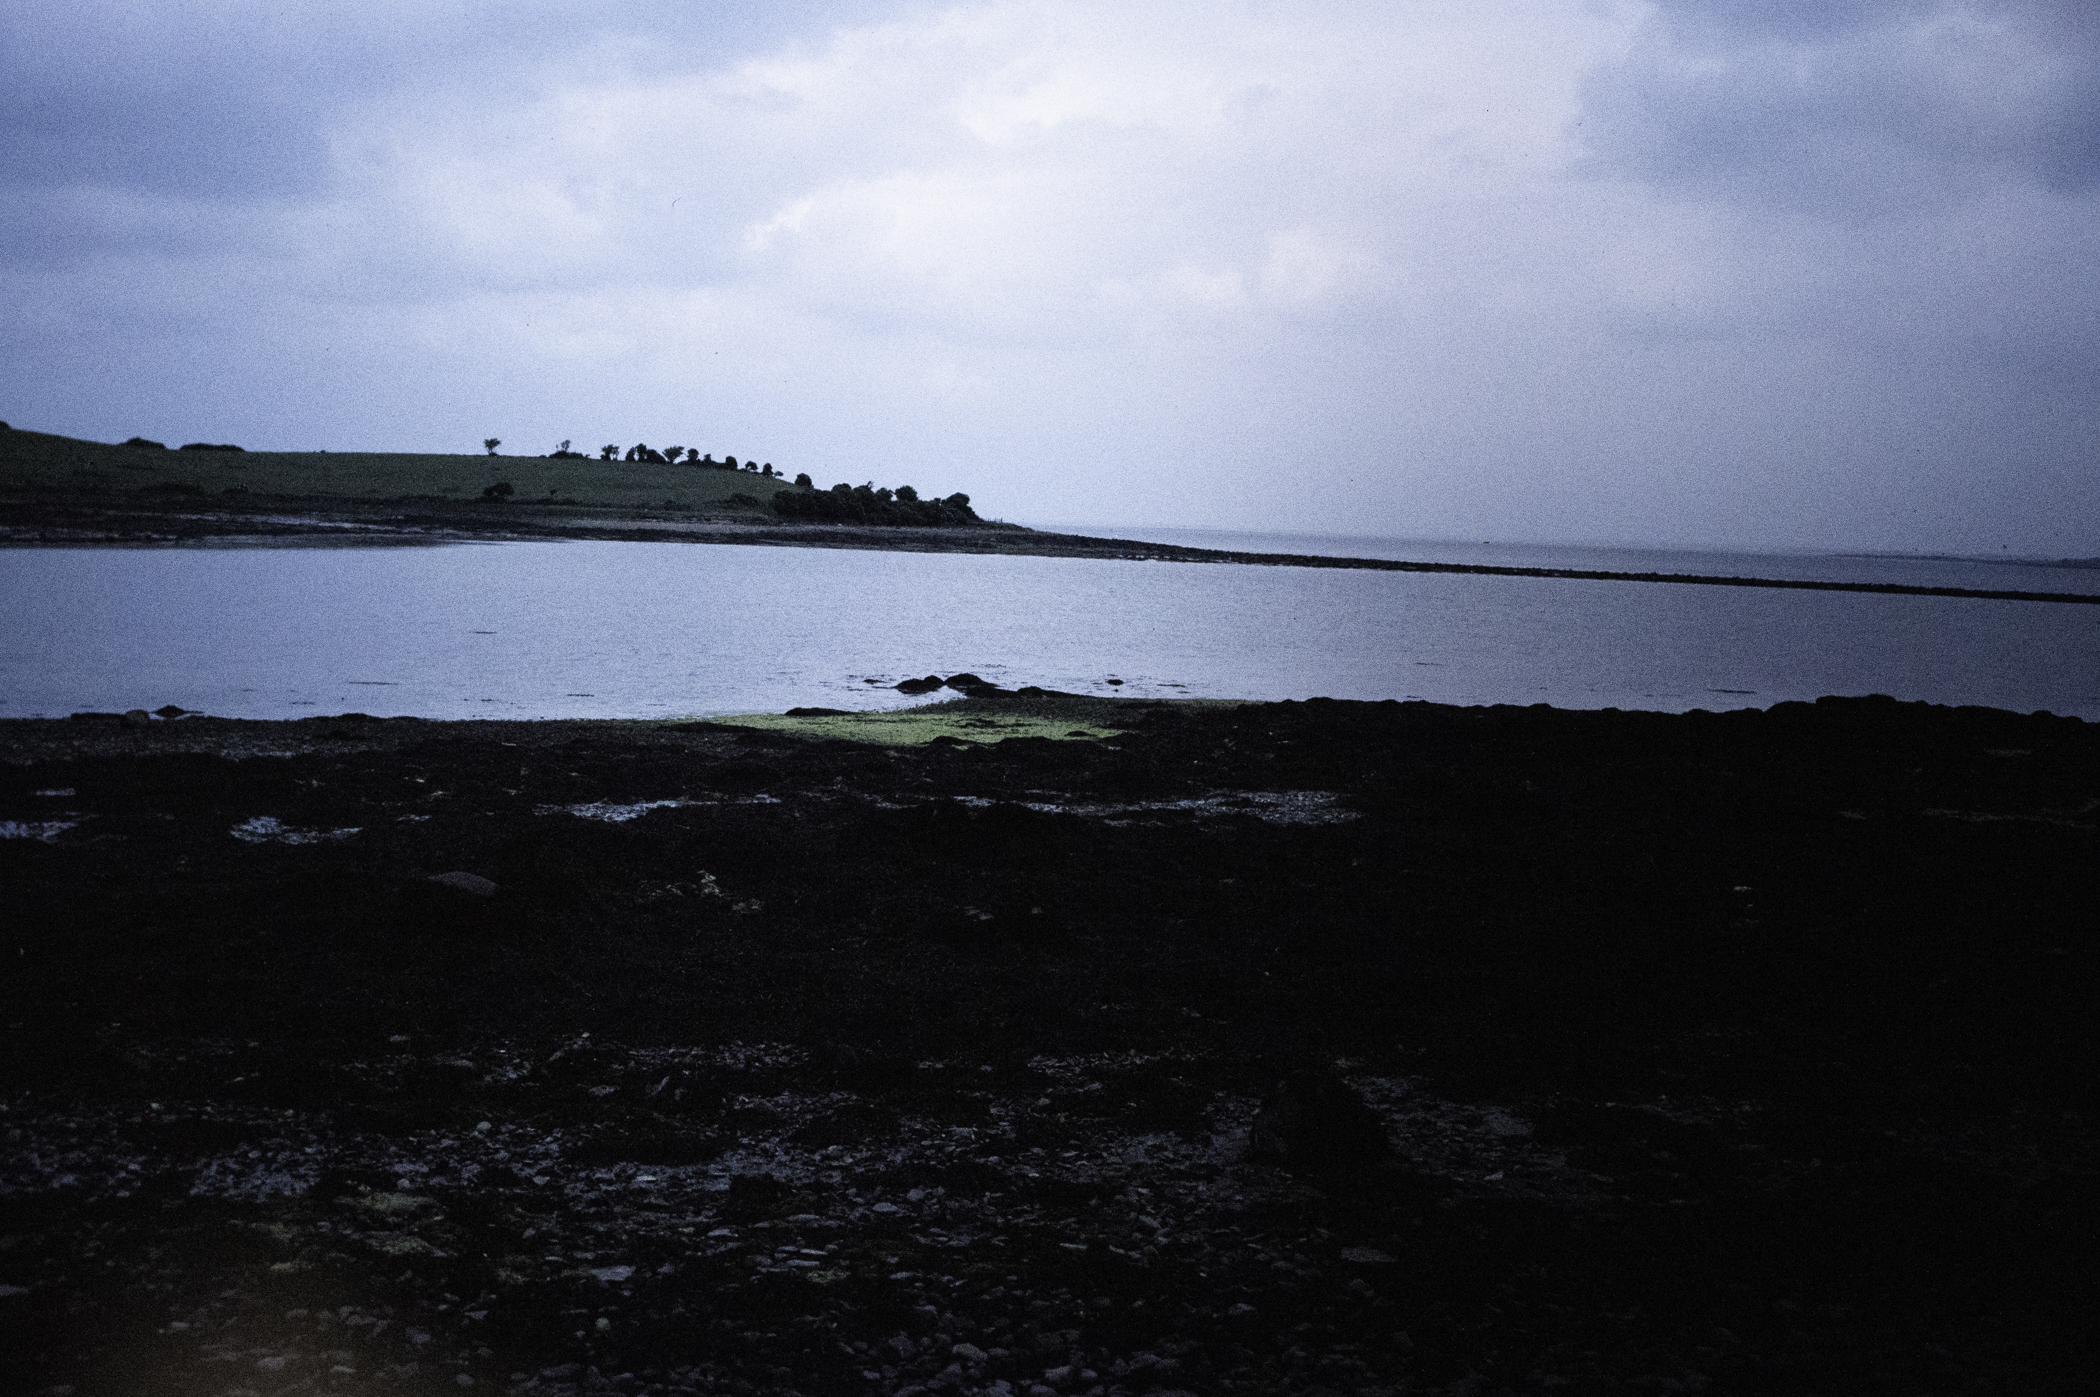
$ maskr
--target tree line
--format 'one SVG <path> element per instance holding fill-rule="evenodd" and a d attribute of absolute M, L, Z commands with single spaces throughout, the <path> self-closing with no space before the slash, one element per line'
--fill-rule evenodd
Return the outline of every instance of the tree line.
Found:
<path fill-rule="evenodd" d="M 807 522 L 850 523 L 929 526 L 958 526 L 982 522 L 971 508 L 969 495 L 959 492 L 940 499 L 922 499 L 911 486 L 877 489 L 872 483 L 855 486 L 840 482 L 827 491 L 806 489 L 776 491 L 771 508 L 783 518 Z"/>
<path fill-rule="evenodd" d="M 686 465 L 708 468 L 749 471 L 770 478 L 778 474 L 771 463 L 741 462 L 731 454 L 718 461 L 698 449 L 674 445 L 659 449 L 640 442 L 623 450 L 617 443 L 609 443 L 598 448 L 600 461 L 611 462 L 617 459 L 632 463 L 676 464 L 683 458 Z M 571 440 L 564 440 L 545 459 L 590 460 L 588 453 L 571 450 Z M 490 456 L 495 455 L 502 440 L 492 437 L 482 443 Z"/>

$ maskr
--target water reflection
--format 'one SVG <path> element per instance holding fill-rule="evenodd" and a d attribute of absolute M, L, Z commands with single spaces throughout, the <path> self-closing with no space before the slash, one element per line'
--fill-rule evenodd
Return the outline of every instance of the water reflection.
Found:
<path fill-rule="evenodd" d="M 2100 716 L 2100 608 L 1968 600 L 1306 569 L 705 545 L 573 542 L 374 549 L 22 549 L 0 552 L 0 586 L 13 601 L 0 622 L 0 716 L 42 716 L 171 704 L 226 716 L 281 717 L 348 711 L 443 718 L 697 715 L 817 705 L 854 709 L 912 703 L 891 687 L 903 677 L 968 670 L 1001 684 L 1147 696 L 1404 698 L 1678 710 L 1864 692 Z"/>

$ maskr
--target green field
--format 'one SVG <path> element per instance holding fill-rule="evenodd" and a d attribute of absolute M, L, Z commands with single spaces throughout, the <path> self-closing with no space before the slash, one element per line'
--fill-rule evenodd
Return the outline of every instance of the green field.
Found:
<path fill-rule="evenodd" d="M 430 498 L 477 502 L 489 486 L 506 481 L 514 487 L 513 503 L 554 502 L 622 508 L 677 506 L 701 510 L 734 509 L 730 497 L 742 493 L 766 503 L 787 482 L 751 471 L 685 465 L 548 459 L 543 457 L 362 452 L 228 452 L 141 449 L 16 429 L 0 431 L 0 494 L 221 496 L 322 497 L 375 500 Z"/>

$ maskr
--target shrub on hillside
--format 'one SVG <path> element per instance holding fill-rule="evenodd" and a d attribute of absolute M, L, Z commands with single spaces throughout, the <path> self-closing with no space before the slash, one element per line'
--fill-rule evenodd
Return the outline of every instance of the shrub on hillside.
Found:
<path fill-rule="evenodd" d="M 126 447 L 139 449 L 158 450 L 166 450 L 165 444 L 138 436 L 134 436 L 121 444 Z"/>
<path fill-rule="evenodd" d="M 515 493 L 514 486 L 509 482 L 497 482 L 485 488 L 482 494 L 483 499 L 495 502 L 505 502 Z"/>
<path fill-rule="evenodd" d="M 185 444 L 178 449 L 186 451 L 242 452 L 243 448 L 237 445 L 229 444 L 209 444 L 200 442 Z"/>

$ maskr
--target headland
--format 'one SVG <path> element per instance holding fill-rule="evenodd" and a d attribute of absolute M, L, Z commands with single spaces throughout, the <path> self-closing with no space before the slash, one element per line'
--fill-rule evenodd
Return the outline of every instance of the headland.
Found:
<path fill-rule="evenodd" d="M 1907 584 L 1507 566 L 1223 550 L 1041 530 L 977 516 L 967 493 L 922 500 L 912 488 L 838 482 L 827 489 L 732 457 L 679 461 L 578 453 L 536 457 L 340 452 L 248 452 L 217 444 L 105 444 L 16 429 L 0 429 L 0 546 L 320 544 L 359 546 L 578 539 L 670 543 L 869 549 L 1388 571 L 1977 598 L 2096 605 L 2100 594 L 2071 591 L 1915 586 Z"/>

